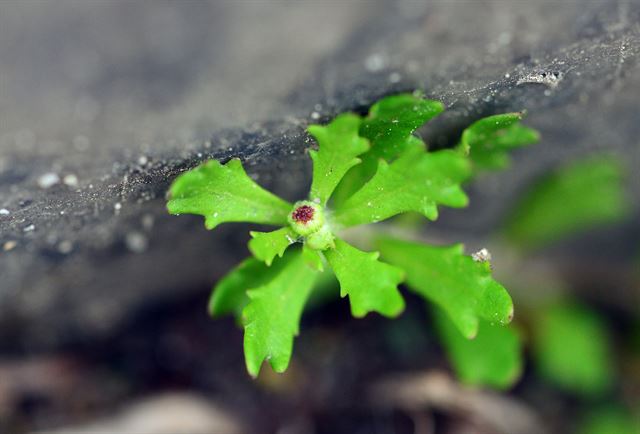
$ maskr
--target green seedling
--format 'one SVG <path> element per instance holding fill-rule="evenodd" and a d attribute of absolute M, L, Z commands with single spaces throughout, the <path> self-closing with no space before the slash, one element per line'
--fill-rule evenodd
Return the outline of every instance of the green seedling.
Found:
<path fill-rule="evenodd" d="M 328 271 L 336 275 L 341 297 L 348 297 L 353 316 L 360 318 L 371 312 L 394 318 L 404 310 L 405 302 L 398 287 L 402 283 L 439 307 L 460 336 L 447 332 L 442 335 L 464 340 L 473 338 L 486 327 L 505 325 L 513 318 L 513 304 L 505 288 L 493 279 L 488 261 L 466 255 L 461 245 L 431 246 L 375 235 L 370 240 L 381 252 L 366 252 L 353 245 L 344 230 L 351 227 L 376 223 L 406 212 L 418 213 L 430 220 L 436 220 L 439 206 L 463 208 L 469 201 L 461 186 L 478 170 L 503 167 L 506 163 L 506 150 L 537 140 L 537 133 L 521 125 L 519 113 L 493 116 L 476 123 L 466 130 L 456 148 L 429 152 L 421 139 L 413 134 L 415 130 L 443 111 L 442 103 L 409 94 L 386 97 L 372 106 L 367 117 L 349 113 L 339 115 L 327 125 L 312 125 L 307 129 L 319 147 L 309 152 L 313 163 L 313 179 L 308 197 L 292 204 L 263 189 L 247 175 L 237 158 L 227 162 L 209 161 L 179 176 L 171 186 L 168 209 L 171 214 L 195 214 L 203 216 L 208 230 L 226 222 L 246 222 L 280 227 L 272 232 L 252 232 L 249 247 L 252 257 L 244 261 L 215 286 L 209 306 L 211 315 L 235 313 L 244 328 L 244 346 L 247 371 L 257 377 L 265 359 L 277 373 L 288 368 L 303 309 L 318 285 L 326 287 Z M 483 370 L 508 370 L 503 376 L 493 374 L 485 383 L 505 385 L 504 377 L 513 378 L 517 370 L 508 356 L 508 364 L 501 360 Z M 508 348 L 513 348 L 511 334 L 493 333 L 500 338 L 507 335 Z M 472 379 L 474 383 L 483 383 L 481 374 Z"/>

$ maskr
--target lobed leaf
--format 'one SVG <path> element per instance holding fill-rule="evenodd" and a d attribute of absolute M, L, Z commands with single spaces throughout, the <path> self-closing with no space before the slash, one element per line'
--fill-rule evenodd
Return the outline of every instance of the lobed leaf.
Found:
<path fill-rule="evenodd" d="M 287 247 L 295 242 L 298 236 L 290 227 L 285 227 L 268 233 L 263 232 L 251 231 L 250 234 L 252 238 L 249 242 L 248 247 L 254 257 L 266 263 L 267 266 L 270 266 L 276 256 L 282 257 Z"/>
<path fill-rule="evenodd" d="M 470 339 L 477 336 L 481 319 L 494 323 L 505 324 L 511 321 L 513 314 L 513 303 L 505 288 L 492 278 L 489 262 L 477 262 L 463 252 L 462 244 L 439 247 L 387 238 L 378 241 L 378 246 L 385 260 L 404 269 L 406 273 L 408 287 L 443 309 L 463 335 Z"/>
<path fill-rule="evenodd" d="M 260 370 L 262 364 L 265 358 L 276 372 L 284 372 L 288 366 L 292 353 L 294 337 L 298 334 L 300 318 L 306 302 L 313 287 L 317 272 L 305 264 L 304 259 L 300 250 L 296 250 L 287 254 L 283 259 L 287 259 L 284 265 L 274 277 L 268 282 L 247 292 L 250 301 L 243 310 L 244 333 L 244 348 L 247 371 L 256 378 Z"/>
<path fill-rule="evenodd" d="M 308 247 L 306 243 L 302 246 L 302 254 L 306 265 L 315 270 L 320 272 L 324 272 L 324 268 L 323 259 L 321 253 L 317 250 L 312 249 Z"/>
<path fill-rule="evenodd" d="M 412 136 L 413 132 L 427 122 L 441 113 L 445 109 L 440 101 L 428 100 L 409 94 L 400 94 L 384 98 L 371 106 L 368 117 L 364 119 L 360 131 L 360 135 L 370 140 L 372 144 L 371 153 L 375 161 L 380 158 L 390 161 L 402 154 L 406 148 L 407 142 Z"/>
<path fill-rule="evenodd" d="M 467 339 L 458 329 L 448 316 L 441 309 L 435 308 L 435 322 L 438 333 L 457 375 L 462 382 L 471 385 L 488 386 L 504 390 L 514 384 L 522 373 L 523 363 L 522 350 L 519 335 L 512 327 L 496 324 L 492 324 L 485 320 L 480 320 L 477 336 L 473 339 Z"/>
<path fill-rule="evenodd" d="M 508 151 L 520 147 L 534 143 L 539 140 L 539 134 L 534 130 L 519 124 L 524 114 L 520 113 L 507 113 L 487 117 L 477 121 L 463 131 L 459 146 L 469 157 L 477 167 L 490 170 L 503 169 L 507 167 L 509 163 Z"/>
<path fill-rule="evenodd" d="M 463 207 L 467 205 L 468 198 L 459 185 L 470 176 L 470 167 L 466 158 L 451 150 L 446 150 L 430 153 L 415 149 L 406 153 L 391 164 L 387 164 L 384 160 L 380 160 L 378 170 L 372 179 L 368 182 L 335 211 L 334 222 L 344 227 L 377 222 L 401 213 L 411 211 L 419 212 L 434 221 L 438 215 L 437 205 L 441 204 L 453 207 Z"/>
<path fill-rule="evenodd" d="M 276 225 L 287 225 L 287 217 L 292 205 L 262 188 L 247 175 L 239 159 L 233 159 L 224 165 L 215 160 L 209 161 L 183 174 L 176 178 L 170 188 L 170 199 L 167 205 L 170 214 L 194 214 L 204 216 L 206 229 L 212 229 L 223 222 L 246 222 Z"/>
<path fill-rule="evenodd" d="M 363 252 L 341 240 L 335 239 L 335 249 L 328 249 L 324 253 L 340 284 L 341 297 L 349 296 L 352 314 L 356 317 L 363 317 L 369 312 L 374 311 L 388 317 L 397 316 L 404 308 L 404 301 L 397 287 L 403 281 L 403 272 L 400 268 L 378 261 L 379 254 L 375 252 Z"/>
<path fill-rule="evenodd" d="M 571 164 L 546 176 L 529 191 L 517 205 L 507 225 L 506 235 L 514 244 L 527 248 L 535 248 L 552 242 L 558 239 L 587 230 L 595 226 L 619 221 L 628 215 L 631 206 L 625 195 L 623 184 L 623 170 L 619 161 L 609 157 L 591 157 Z"/>
<path fill-rule="evenodd" d="M 323 270 L 319 273 L 314 285 L 311 295 L 305 307 L 305 310 L 311 310 L 319 308 L 329 303 L 340 299 L 339 283 L 336 278 L 335 274 L 330 267 L 323 267 Z M 320 255 L 320 252 L 315 251 L 316 254 Z"/>
<path fill-rule="evenodd" d="M 290 258 L 285 257 L 277 261 L 270 267 L 263 262 L 254 258 L 249 257 L 227 274 L 215 285 L 209 301 L 209 313 L 213 316 L 219 316 L 233 312 L 238 317 L 249 300 L 246 294 L 247 290 L 264 285 L 272 280 L 275 276 L 279 274 L 284 266 Z"/>
<path fill-rule="evenodd" d="M 312 125 L 308 127 L 308 131 L 317 141 L 319 145 L 319 151 L 310 151 L 310 155 L 313 161 L 313 179 L 310 194 L 310 200 L 318 200 L 321 205 L 325 204 L 340 181 L 350 168 L 358 164 L 360 160 L 357 156 L 369 151 L 369 142 L 358 135 L 361 122 L 361 118 L 354 114 L 349 113 L 337 116 L 328 126 Z"/>
<path fill-rule="evenodd" d="M 424 150 L 425 145 L 419 138 L 413 135 L 414 131 L 439 114 L 445 109 L 440 101 L 427 100 L 413 94 L 400 94 L 386 97 L 379 101 L 370 108 L 368 117 L 364 119 L 360 128 L 360 136 L 367 138 L 371 144 L 371 150 L 361 156 L 362 163 L 351 169 L 343 179 L 333 197 L 334 202 L 338 205 L 342 203 L 356 191 L 375 174 L 380 159 L 390 162 L 408 150 L 417 147 Z"/>

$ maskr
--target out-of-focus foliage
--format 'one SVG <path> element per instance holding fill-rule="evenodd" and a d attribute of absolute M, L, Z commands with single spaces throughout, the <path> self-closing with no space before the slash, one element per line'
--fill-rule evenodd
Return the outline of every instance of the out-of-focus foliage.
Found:
<path fill-rule="evenodd" d="M 589 411 L 579 428 L 578 433 L 581 434 L 635 434 L 640 433 L 640 414 L 633 414 L 626 409 L 619 406 L 612 405 Z M 640 413 L 640 407 L 636 410 Z"/>
<path fill-rule="evenodd" d="M 603 319 L 594 311 L 576 302 L 563 301 L 539 308 L 533 319 L 533 354 L 538 372 L 550 382 L 568 391 L 579 395 L 594 396 L 601 394 L 609 389 L 614 378 L 614 364 L 609 331 Z"/>
<path fill-rule="evenodd" d="M 628 214 L 630 203 L 625 196 L 623 185 L 623 171 L 621 163 L 612 157 L 591 157 L 561 168 L 545 177 L 536 184 L 533 189 L 525 194 L 515 209 L 507 226 L 506 233 L 510 241 L 524 248 L 534 248 L 591 228 L 595 226 L 619 221 Z"/>
<path fill-rule="evenodd" d="M 270 267 L 266 266 L 263 262 L 253 257 L 249 257 L 242 262 L 219 281 L 214 288 L 209 303 L 209 313 L 213 316 L 225 315 L 232 312 L 239 316 L 243 308 L 249 302 L 246 293 L 248 289 L 264 285 L 274 277 L 285 263 L 285 261 L 280 261 L 276 266 Z"/>
<path fill-rule="evenodd" d="M 435 309 L 435 316 L 436 329 L 457 374 L 461 381 L 470 385 L 480 385 L 503 389 L 513 385 L 518 379 L 522 371 L 523 361 L 519 333 L 511 326 L 492 324 L 484 319 L 480 321 L 478 333 L 474 339 L 468 339 L 463 336 L 446 314 L 439 309 Z"/>

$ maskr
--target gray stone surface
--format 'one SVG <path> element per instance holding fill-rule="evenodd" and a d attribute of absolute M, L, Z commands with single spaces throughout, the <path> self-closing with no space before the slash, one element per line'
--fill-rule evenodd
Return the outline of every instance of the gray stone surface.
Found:
<path fill-rule="evenodd" d="M 245 254 L 238 246 L 248 235 L 231 225 L 209 234 L 196 217 L 169 217 L 164 210 L 164 194 L 171 180 L 179 173 L 211 157 L 223 159 L 239 156 L 260 183 L 293 200 L 307 188 L 310 167 L 305 152 L 312 145 L 303 130 L 315 118 L 327 119 L 343 110 L 362 110 L 385 94 L 416 89 L 444 102 L 449 111 L 421 132 L 436 147 L 451 145 L 460 129 L 480 116 L 512 110 L 528 110 L 527 122 L 542 132 L 543 143 L 516 153 L 512 171 L 484 177 L 472 186 L 472 206 L 464 212 L 444 212 L 437 228 L 454 241 L 485 236 L 498 226 L 513 198 L 541 172 L 578 156 L 603 151 L 621 154 L 630 166 L 630 198 L 639 198 L 640 76 L 640 3 L 609 0 L 565 3 L 488 1 L 484 2 L 223 2 L 207 3 L 93 2 L 1 2 L 0 9 L 0 208 L 9 212 L 0 215 L 0 342 L 25 349 L 55 346 L 70 340 L 107 333 L 148 300 L 168 302 L 203 290 Z M 625 251 L 639 244 L 637 226 L 630 225 L 635 238 L 622 234 L 610 243 Z"/>

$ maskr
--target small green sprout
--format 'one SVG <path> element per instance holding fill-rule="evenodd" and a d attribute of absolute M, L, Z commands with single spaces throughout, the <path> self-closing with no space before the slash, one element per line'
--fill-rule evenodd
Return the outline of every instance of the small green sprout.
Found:
<path fill-rule="evenodd" d="M 372 239 L 381 252 L 365 252 L 354 246 L 343 230 L 351 227 L 379 222 L 407 212 L 418 212 L 431 221 L 437 219 L 439 206 L 462 208 L 469 202 L 461 186 L 479 169 L 493 169 L 504 164 L 506 150 L 536 140 L 538 134 L 518 124 L 522 114 L 506 114 L 487 123 L 475 123 L 465 133 L 457 149 L 428 152 L 424 142 L 413 134 L 415 130 L 443 111 L 443 105 L 415 94 L 402 94 L 385 98 L 373 105 L 365 118 L 352 113 L 339 115 L 327 125 L 310 125 L 308 131 L 318 142 L 318 151 L 312 150 L 313 176 L 309 196 L 292 205 L 263 189 L 246 174 L 239 160 L 233 159 L 225 164 L 209 161 L 178 177 L 170 187 L 169 213 L 202 215 L 209 230 L 224 222 L 247 222 L 281 227 L 271 232 L 252 232 L 248 247 L 253 255 L 220 280 L 214 289 L 209 307 L 211 315 L 235 313 L 244 327 L 244 346 L 247 370 L 253 376 L 257 376 L 265 359 L 277 373 L 288 367 L 303 311 L 314 289 L 326 286 L 327 265 L 338 280 L 341 297 L 348 296 L 353 316 L 363 317 L 372 311 L 387 317 L 398 316 L 406 306 L 398 286 L 403 283 L 443 310 L 462 337 L 474 338 L 482 323 L 507 324 L 513 317 L 513 304 L 507 291 L 491 277 L 490 265 L 464 254 L 462 246 L 436 247 L 388 238 Z M 510 379 L 518 369 L 508 365 Z M 505 379 L 492 380 L 503 386 Z"/>

